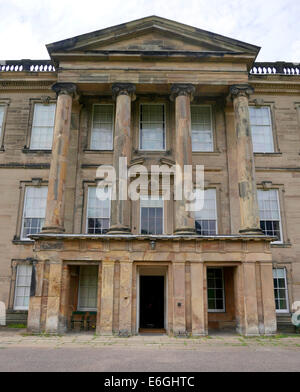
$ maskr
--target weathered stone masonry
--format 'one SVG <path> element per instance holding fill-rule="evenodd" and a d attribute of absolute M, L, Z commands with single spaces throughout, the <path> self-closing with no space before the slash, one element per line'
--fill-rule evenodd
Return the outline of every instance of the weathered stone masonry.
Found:
<path fill-rule="evenodd" d="M 0 158 L 1 193 L 0 210 L 0 299 L 6 303 L 7 314 L 19 314 L 13 310 L 17 265 L 34 265 L 28 316 L 28 330 L 36 332 L 65 333 L 70 327 L 70 321 L 78 296 L 78 273 L 80 266 L 96 266 L 98 270 L 96 332 L 100 334 L 128 336 L 139 332 L 140 293 L 139 276 L 157 274 L 165 277 L 165 329 L 168 334 L 205 336 L 210 328 L 232 328 L 245 335 L 273 334 L 286 315 L 276 315 L 272 269 L 277 266 L 287 268 L 289 306 L 300 297 L 300 244 L 299 240 L 300 170 L 300 84 L 299 67 L 289 64 L 260 65 L 254 62 L 259 51 L 258 47 L 156 17 L 150 17 L 133 22 L 48 45 L 51 62 L 17 62 L 0 65 L 0 105 L 5 106 L 5 122 L 2 128 Z M 101 235 L 86 234 L 86 186 L 97 183 L 96 170 L 100 165 L 112 164 L 118 169 L 119 158 L 126 158 L 129 167 L 136 162 L 150 168 L 151 164 L 205 165 L 205 188 L 217 188 L 218 235 L 205 237 L 196 235 L 194 220 L 186 211 L 186 200 L 166 203 L 164 209 L 164 235 L 140 235 L 138 203 L 119 199 L 112 201 L 109 233 Z M 165 104 L 165 151 L 144 151 L 139 148 L 139 108 L 142 103 L 158 103 Z M 30 185 L 49 186 L 45 221 L 41 233 L 32 235 L 29 242 L 20 237 L 22 223 L 25 187 Z M 31 151 L 29 147 L 33 105 L 37 102 L 56 102 L 56 110 L 52 151 Z M 279 189 L 283 242 L 271 245 L 272 238 L 262 235 L 256 190 L 269 188 Z M 273 154 L 253 154 L 248 105 L 267 105 L 271 108 L 275 150 Z M 98 151 L 89 149 L 93 103 L 114 104 L 113 151 Z M 191 103 L 212 106 L 214 149 L 209 152 L 192 152 Z M 224 271 L 225 301 L 225 312 L 208 312 L 207 293 L 207 268 L 221 267 Z"/>

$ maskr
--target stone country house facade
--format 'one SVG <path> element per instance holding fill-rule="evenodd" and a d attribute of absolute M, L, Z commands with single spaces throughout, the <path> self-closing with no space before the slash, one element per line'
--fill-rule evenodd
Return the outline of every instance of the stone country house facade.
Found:
<path fill-rule="evenodd" d="M 74 328 L 87 329 L 95 328 L 97 333 L 128 336 L 142 332 L 163 332 L 176 335 L 206 335 L 210 329 L 233 329 L 244 335 L 274 334 L 279 328 L 291 327 L 292 305 L 300 296 L 300 65 L 289 63 L 255 63 L 259 47 L 158 17 L 153 16 L 47 45 L 51 60 L 1 61 L 0 66 L 0 300 L 5 303 L 8 322 L 27 320 L 28 331 L 62 333 Z M 138 201 L 122 200 L 101 201 L 96 197 L 97 169 L 103 165 L 117 165 L 120 157 L 127 158 L 128 167 L 135 165 L 204 165 L 205 204 L 203 210 L 192 219 L 184 207 L 185 201 L 163 200 L 161 186 L 156 201 L 145 197 Z"/>

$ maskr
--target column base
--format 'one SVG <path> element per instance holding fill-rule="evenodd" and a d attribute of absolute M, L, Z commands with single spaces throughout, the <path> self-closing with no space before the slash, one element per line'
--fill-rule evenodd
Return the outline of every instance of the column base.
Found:
<path fill-rule="evenodd" d="M 46 234 L 48 233 L 50 234 L 55 233 L 60 234 L 65 232 L 65 228 L 60 226 L 46 226 L 42 228 L 41 232 Z"/>
<path fill-rule="evenodd" d="M 174 235 L 196 235 L 196 232 L 194 228 L 190 227 L 187 227 L 183 228 L 179 228 L 174 231 Z"/>
<path fill-rule="evenodd" d="M 264 235 L 263 231 L 261 229 L 257 228 L 249 228 L 247 229 L 243 229 L 239 231 L 240 234 L 249 235 Z"/>
<path fill-rule="evenodd" d="M 129 227 L 121 225 L 117 225 L 115 226 L 111 226 L 107 234 L 132 234 L 131 231 L 131 229 Z"/>
<path fill-rule="evenodd" d="M 132 336 L 132 333 L 130 331 L 126 330 L 120 330 L 118 334 L 119 337 L 128 338 Z"/>
<path fill-rule="evenodd" d="M 183 330 L 179 330 L 181 331 L 173 331 L 173 336 L 179 338 L 186 338 L 190 336 L 190 335 L 187 331 Z"/>

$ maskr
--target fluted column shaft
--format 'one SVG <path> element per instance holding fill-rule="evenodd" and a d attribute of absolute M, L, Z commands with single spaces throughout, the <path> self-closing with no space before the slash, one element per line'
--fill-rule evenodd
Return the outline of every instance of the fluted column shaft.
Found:
<path fill-rule="evenodd" d="M 255 168 L 253 148 L 248 104 L 249 96 L 254 91 L 253 88 L 247 85 L 237 85 L 235 86 L 231 86 L 230 91 L 233 100 L 235 119 L 237 146 L 237 162 L 239 194 L 241 219 L 241 223 L 240 232 L 244 234 L 261 234 L 260 223 L 257 194 L 255 176 Z"/>
<path fill-rule="evenodd" d="M 73 97 L 76 92 L 76 85 L 69 83 L 56 83 L 52 88 L 57 94 L 57 100 L 53 139 L 52 154 L 49 177 L 48 188 L 48 192 L 46 212 L 45 222 L 42 231 L 50 233 L 60 233 L 65 231 L 64 226 L 65 189 L 67 166 L 67 160 L 69 148 L 70 123 L 71 121 L 72 101 Z"/>
<path fill-rule="evenodd" d="M 192 150 L 191 127 L 191 112 L 190 105 L 195 89 L 194 85 L 186 85 L 174 84 L 171 89 L 171 99 L 175 101 L 175 116 L 176 120 L 175 139 L 176 140 L 175 147 L 175 155 L 176 163 L 181 169 L 183 174 L 185 165 L 192 165 Z M 184 196 L 184 191 L 182 199 L 175 202 L 175 234 L 195 234 L 195 226 L 194 219 L 192 218 L 187 210 L 187 201 Z"/>
<path fill-rule="evenodd" d="M 114 143 L 113 164 L 116 174 L 116 200 L 112 200 L 111 205 L 111 212 L 110 233 L 114 233 L 131 232 L 130 223 L 130 202 L 127 196 L 125 201 L 121 199 L 119 194 L 120 186 L 119 180 L 128 182 L 126 181 L 128 180 L 120 177 L 119 162 L 120 158 L 127 158 L 127 163 L 129 163 L 131 159 L 131 101 L 135 99 L 135 87 L 133 84 L 117 83 L 112 86 L 113 94 L 116 100 L 116 110 L 114 136 Z"/>

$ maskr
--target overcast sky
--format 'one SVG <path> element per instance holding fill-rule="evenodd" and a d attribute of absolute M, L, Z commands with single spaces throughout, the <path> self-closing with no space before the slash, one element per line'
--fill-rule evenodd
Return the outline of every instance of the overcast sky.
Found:
<path fill-rule="evenodd" d="M 287 61 L 300 62 L 300 0 L 0 0 L 0 60 L 8 60 L 29 58 L 34 59 L 49 59 L 45 44 L 126 22 L 147 16 L 154 15 L 160 16 L 263 47 L 257 60 L 262 61 Z"/>

